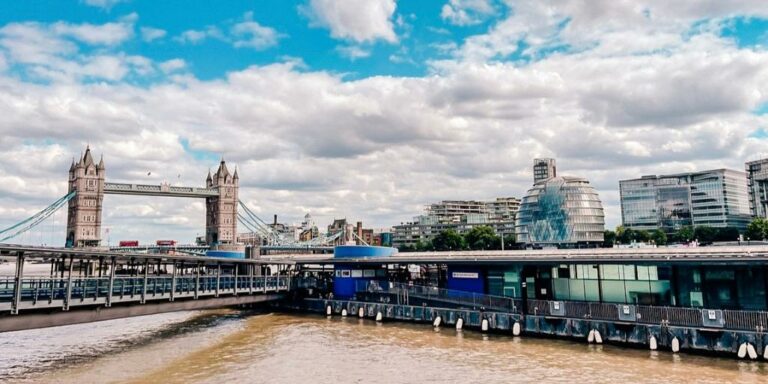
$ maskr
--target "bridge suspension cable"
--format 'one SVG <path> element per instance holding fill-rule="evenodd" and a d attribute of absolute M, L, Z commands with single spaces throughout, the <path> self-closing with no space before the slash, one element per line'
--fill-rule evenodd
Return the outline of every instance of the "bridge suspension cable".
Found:
<path fill-rule="evenodd" d="M 52 215 L 60 208 L 75 196 L 76 192 L 73 191 L 60 198 L 46 208 L 26 219 L 20 222 L 0 231 L 0 243 L 4 242 L 17 236 L 25 233 L 32 229 Z"/>
<path fill-rule="evenodd" d="M 245 214 L 238 213 L 238 221 L 246 227 L 251 232 L 257 234 L 267 240 L 268 245 L 275 246 L 323 246 L 331 244 L 343 235 L 343 230 L 334 234 L 325 234 L 307 241 L 300 242 L 293 238 L 288 238 L 274 229 L 257 215 L 243 202 L 238 200 L 239 205 Z"/>

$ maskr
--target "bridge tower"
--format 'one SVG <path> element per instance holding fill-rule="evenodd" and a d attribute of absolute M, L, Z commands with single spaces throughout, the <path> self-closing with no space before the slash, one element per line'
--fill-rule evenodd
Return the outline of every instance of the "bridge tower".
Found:
<path fill-rule="evenodd" d="M 66 247 L 87 247 L 100 245 L 101 234 L 102 205 L 104 194 L 105 168 L 103 156 L 98 164 L 94 162 L 89 146 L 76 164 L 73 160 L 69 170 L 69 192 L 76 191 L 76 195 L 68 202 L 67 234 Z"/>
<path fill-rule="evenodd" d="M 218 188 L 219 195 L 215 197 L 206 197 L 206 242 L 209 246 L 228 244 L 235 244 L 237 232 L 237 218 L 239 177 L 236 168 L 234 174 L 230 174 L 223 158 L 215 174 L 211 175 L 209 171 L 206 181 L 206 188 Z"/>

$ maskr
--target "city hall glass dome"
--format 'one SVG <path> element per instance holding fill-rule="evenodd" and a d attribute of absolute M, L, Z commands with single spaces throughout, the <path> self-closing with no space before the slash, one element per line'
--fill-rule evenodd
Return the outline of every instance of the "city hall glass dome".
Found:
<path fill-rule="evenodd" d="M 535 244 L 563 247 L 596 246 L 604 240 L 604 212 L 598 195 L 587 179 L 575 177 L 555 177 L 538 182 L 526 193 L 516 217 L 516 234 L 518 242 L 530 245 Z"/>

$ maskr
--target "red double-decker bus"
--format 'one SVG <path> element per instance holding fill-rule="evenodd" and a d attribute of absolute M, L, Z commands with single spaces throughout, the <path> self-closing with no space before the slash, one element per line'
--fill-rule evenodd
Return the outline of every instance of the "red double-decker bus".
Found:
<path fill-rule="evenodd" d="M 139 245 L 139 241 L 137 240 L 126 240 L 122 241 L 119 241 L 119 246 L 122 247 L 138 247 Z"/>
<path fill-rule="evenodd" d="M 157 246 L 175 246 L 177 242 L 174 240 L 157 240 L 156 243 Z"/>

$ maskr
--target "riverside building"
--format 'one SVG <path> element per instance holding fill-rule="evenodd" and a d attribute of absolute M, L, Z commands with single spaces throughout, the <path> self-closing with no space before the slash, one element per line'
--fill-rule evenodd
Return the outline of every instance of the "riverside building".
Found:
<path fill-rule="evenodd" d="M 428 205 L 425 210 L 425 214 L 414 218 L 413 222 L 404 223 L 393 227 L 392 240 L 392 247 L 412 247 L 421 242 L 428 242 L 442 232 L 451 229 L 461 234 L 467 233 L 475 227 L 483 225 L 491 227 L 499 235 L 514 233 L 514 224 L 515 216 L 520 206 L 520 200 L 513 197 L 504 197 L 489 201 L 461 200 L 446 200 Z"/>
<path fill-rule="evenodd" d="M 527 192 L 522 201 L 515 223 L 516 242 L 524 244 L 528 247 L 548 247 L 567 248 L 596 247 L 601 245 L 604 239 L 604 212 L 598 195 L 587 179 L 567 176 L 557 177 L 555 159 L 546 158 L 544 159 L 534 159 L 533 172 L 534 184 Z"/>
<path fill-rule="evenodd" d="M 667 232 L 674 232 L 685 226 L 735 227 L 741 230 L 745 229 L 751 219 L 749 209 L 746 176 L 743 172 L 727 169 L 716 169 L 707 171 L 656 176 L 644 176 L 640 178 L 620 181 L 620 195 L 623 227 L 639 230 L 650 230 L 661 229 Z"/>
<path fill-rule="evenodd" d="M 750 212 L 753 217 L 768 218 L 768 158 L 747 162 L 745 166 L 747 177 L 748 196 Z"/>
<path fill-rule="evenodd" d="M 604 239 L 604 213 L 599 196 L 587 179 L 576 177 L 554 177 L 536 182 L 523 199 L 516 220 L 515 230 L 518 242 L 530 247 L 542 246 L 564 248 L 597 247 L 601 245 Z"/>

